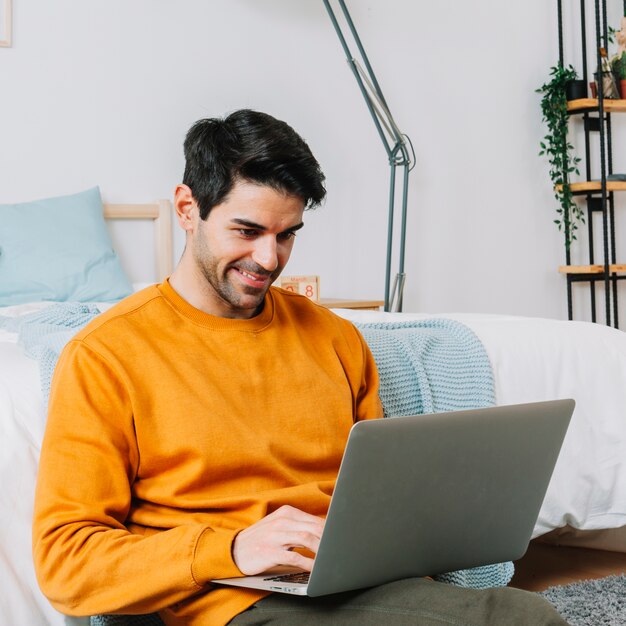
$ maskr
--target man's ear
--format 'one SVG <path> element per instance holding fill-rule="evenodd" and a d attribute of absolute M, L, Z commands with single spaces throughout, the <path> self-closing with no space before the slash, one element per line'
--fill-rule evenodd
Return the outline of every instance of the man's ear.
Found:
<path fill-rule="evenodd" d="M 178 221 L 182 229 L 189 233 L 194 230 L 195 226 L 199 217 L 199 210 L 190 188 L 186 185 L 180 184 L 175 188 L 174 201 L 174 205 Z"/>

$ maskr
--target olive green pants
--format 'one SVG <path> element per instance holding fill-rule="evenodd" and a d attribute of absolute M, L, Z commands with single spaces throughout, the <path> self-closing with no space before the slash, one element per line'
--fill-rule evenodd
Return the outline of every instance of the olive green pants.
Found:
<path fill-rule="evenodd" d="M 502 588 L 479 590 L 458 587 L 421 578 L 412 578 L 383 585 L 371 589 L 348 592 L 315 598 L 299 597 L 282 594 L 274 594 L 260 601 L 229 622 L 229 626 L 379 626 L 439 626 L 443 625 L 466 626 L 526 626 L 563 625 L 567 624 L 547 601 L 536 594 L 512 588 Z"/>

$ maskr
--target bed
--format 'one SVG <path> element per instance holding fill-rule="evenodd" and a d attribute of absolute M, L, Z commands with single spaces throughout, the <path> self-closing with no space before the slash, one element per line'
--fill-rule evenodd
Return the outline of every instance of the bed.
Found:
<path fill-rule="evenodd" d="M 513 316 L 477 314 L 440 314 L 436 316 L 423 314 L 338 310 L 337 313 L 357 323 L 400 320 L 404 321 L 438 317 L 454 319 L 473 330 L 486 349 L 494 376 L 496 403 L 501 405 L 571 397 L 576 400 L 576 408 L 533 535 L 549 542 L 626 552 L 626 333 L 606 326 L 591 323 Z"/>
<path fill-rule="evenodd" d="M 497 404 L 505 404 L 568 397 L 576 398 L 577 407 L 533 535 L 566 543 L 626 551 L 626 334 L 612 328 L 588 323 L 497 315 L 391 313 L 337 309 L 337 314 L 359 323 L 423 320 L 434 317 L 452 318 L 470 328 L 482 342 L 491 363 Z M 157 257 L 154 279 L 166 277 L 172 269 L 171 204 L 166 201 L 141 205 L 102 205 L 98 191 L 90 190 L 87 198 L 71 196 L 19 206 L 6 223 L 7 205 L 0 206 L 0 247 L 4 256 L 36 257 L 31 269 L 38 283 L 24 288 L 29 279 L 5 275 L 0 259 L 0 320 L 12 319 L 50 307 L 53 299 L 44 291 L 54 283 L 57 299 L 73 300 L 78 294 L 83 302 L 105 308 L 114 300 L 133 289 L 123 274 L 102 219 L 148 219 L 155 225 Z M 30 520 L 39 449 L 45 425 L 45 403 L 37 360 L 26 355 L 16 336 L 7 326 L 0 326 L 0 526 L 0 623 L 36 626 L 82 625 L 87 621 L 63 616 L 53 610 L 37 588 L 31 558 Z M 92 216 L 82 224 L 79 237 L 88 257 L 99 250 L 104 260 L 96 261 L 71 257 L 64 259 L 70 267 L 80 268 L 72 284 L 41 264 L 67 255 L 68 241 L 61 241 L 58 246 L 36 239 L 31 230 L 25 236 L 19 222 L 29 210 L 36 214 L 37 210 L 56 214 L 51 223 L 39 224 L 44 236 L 52 229 L 73 229 L 72 239 L 76 241 L 76 214 L 85 210 Z M 19 241 L 13 253 L 2 240 L 10 230 Z M 41 275 L 46 274 L 48 283 L 41 283 Z M 108 263 L 106 271 L 98 265 Z"/>
<path fill-rule="evenodd" d="M 95 300 L 99 308 L 106 309 L 119 296 L 144 286 L 144 282 L 132 285 L 127 279 L 117 256 L 113 254 L 110 233 L 105 224 L 105 219 L 114 226 L 146 221 L 153 232 L 155 256 L 147 260 L 146 275 L 158 280 L 170 275 L 172 268 L 172 207 L 168 199 L 142 204 L 102 204 L 99 190 L 95 188 L 77 194 L 33 202 L 0 206 L 0 258 L 7 257 L 20 267 L 20 276 L 4 271 L 0 262 L 0 318 L 15 318 L 48 308 L 57 300 Z M 37 586 L 31 559 L 31 523 L 37 460 L 45 426 L 45 406 L 38 361 L 25 355 L 23 347 L 17 344 L 17 335 L 0 326 L 0 529 L 0 624 L 20 626 L 72 626 L 88 624 L 90 620 L 65 617 L 51 607 Z M 61 260 L 57 271 L 42 267 L 46 258 Z M 65 232 L 73 232 L 72 239 L 81 238 L 81 246 L 75 249 Z M 46 275 L 49 285 L 42 285 L 33 276 Z M 14 250 L 6 243 L 9 237 L 15 238 Z M 25 298 L 29 301 L 1 306 Z M 21 228 L 23 223 L 29 223 L 29 229 Z M 50 213 L 48 220 L 41 216 Z"/>

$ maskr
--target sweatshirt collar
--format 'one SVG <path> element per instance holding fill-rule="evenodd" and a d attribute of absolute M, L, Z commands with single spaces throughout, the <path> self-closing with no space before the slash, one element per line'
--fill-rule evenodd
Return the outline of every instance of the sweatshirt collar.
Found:
<path fill-rule="evenodd" d="M 271 288 L 265 297 L 263 310 L 256 316 L 246 319 L 239 319 L 225 318 L 208 314 L 194 307 L 179 295 L 171 286 L 168 278 L 163 282 L 157 286 L 162 295 L 177 312 L 190 320 L 207 328 L 217 330 L 235 330 L 247 332 L 257 332 L 265 328 L 273 320 L 274 310 L 274 301 Z"/>

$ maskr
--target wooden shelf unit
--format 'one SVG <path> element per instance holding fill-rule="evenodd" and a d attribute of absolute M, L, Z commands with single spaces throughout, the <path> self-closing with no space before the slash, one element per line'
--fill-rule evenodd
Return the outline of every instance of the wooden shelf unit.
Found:
<path fill-rule="evenodd" d="M 582 181 L 580 182 L 570 183 L 570 188 L 573 193 L 579 195 L 587 193 L 601 193 L 602 189 L 601 185 L 601 181 Z M 626 191 L 626 181 L 607 180 L 606 187 L 607 192 L 615 192 Z M 561 186 L 560 184 L 556 189 L 560 190 Z"/>
<path fill-rule="evenodd" d="M 599 100 L 596 98 L 585 98 L 583 99 L 572 100 L 567 103 L 567 110 L 574 113 L 579 112 L 586 112 L 597 111 L 599 108 Z M 617 112 L 626 112 L 626 100 L 622 99 L 611 99 L 605 98 L 603 108 L 606 113 Z"/>
<path fill-rule="evenodd" d="M 605 265 L 567 265 L 559 267 L 559 273 L 566 274 L 604 274 L 605 270 Z M 609 264 L 609 274 L 617 274 L 626 273 L 626 264 Z"/>
<path fill-rule="evenodd" d="M 579 280 L 583 280 L 585 276 L 590 275 L 600 276 L 605 274 L 605 266 L 602 264 L 589 264 L 587 265 L 563 265 L 558 268 L 559 273 L 568 275 Z M 570 183 L 570 188 L 573 194 L 577 195 L 581 195 L 593 193 L 602 193 L 602 188 L 601 181 L 581 181 L 583 182 Z M 607 193 L 626 191 L 626 181 L 606 181 L 606 188 Z M 611 263 L 608 267 L 608 275 L 616 275 L 626 273 L 626 264 Z M 575 102 L 585 102 L 591 99 L 574 101 Z M 618 102 L 626 104 L 626 100 L 614 101 Z M 558 191 L 561 186 L 557 186 Z M 626 109 L 619 109 L 626 111 Z"/>
<path fill-rule="evenodd" d="M 588 283 L 592 322 L 597 320 L 597 307 L 601 297 L 604 302 L 604 322 L 610 326 L 619 327 L 618 283 L 626 278 L 626 265 L 617 262 L 618 255 L 623 257 L 624 251 L 617 251 L 615 192 L 626 192 L 626 180 L 610 180 L 613 168 L 612 114 L 626 113 L 626 99 L 604 98 L 603 83 L 599 81 L 597 97 L 572 100 L 566 104 L 570 119 L 577 119 L 582 122 L 585 138 L 584 156 L 580 168 L 584 181 L 576 182 L 568 181 L 571 194 L 583 199 L 586 204 L 586 228 L 578 231 L 580 237 L 586 232 L 588 256 L 587 264 L 573 264 L 570 248 L 565 245 L 565 264 L 560 266 L 558 271 L 566 277 L 568 318 L 573 320 L 573 283 Z M 584 43 L 593 39 L 587 54 L 587 46 L 574 43 L 575 54 L 582 52 L 582 62 L 577 69 L 581 79 L 586 85 L 595 73 L 601 72 L 600 50 L 608 47 L 609 34 L 606 4 L 598 0 L 594 0 L 595 36 L 589 39 L 586 34 L 588 3 L 581 3 L 579 16 L 581 29 L 580 36 Z M 571 20 L 563 19 L 561 2 L 558 6 L 559 63 L 562 68 L 568 65 L 564 52 L 564 24 L 569 24 Z M 599 154 L 590 149 L 593 144 L 600 148 Z M 596 295 L 596 289 L 604 286 L 604 293 Z M 601 228 L 595 219 L 601 216 Z M 574 3 L 568 3 L 569 8 L 574 8 Z M 563 180 L 569 180 L 565 171 Z"/>

